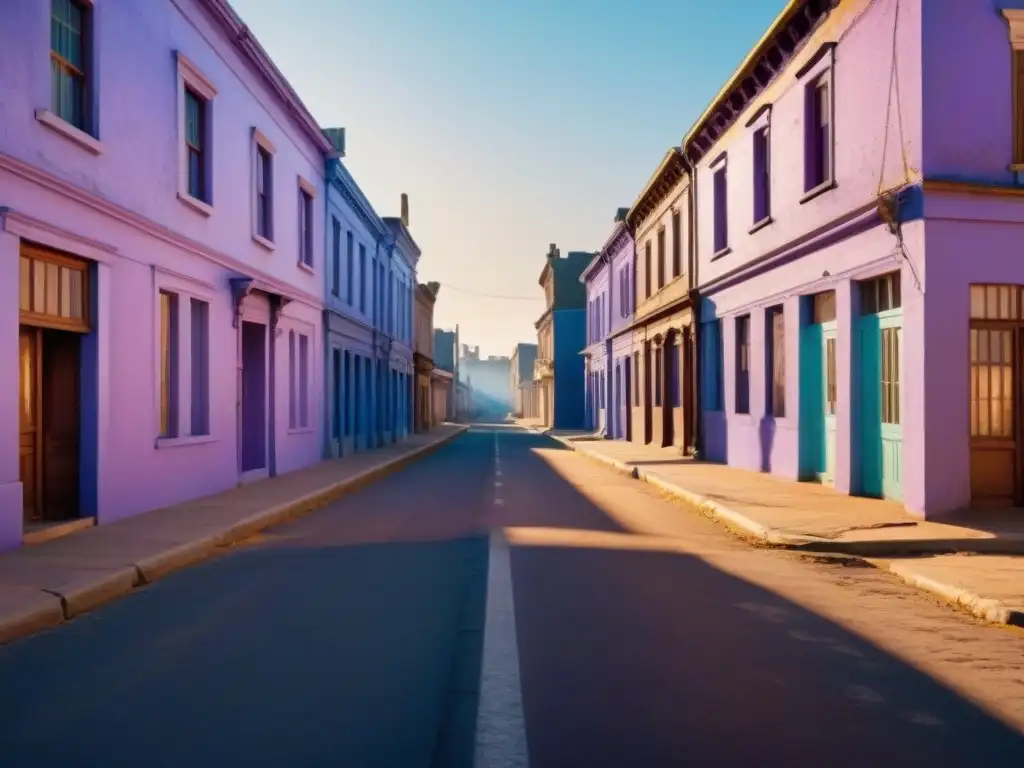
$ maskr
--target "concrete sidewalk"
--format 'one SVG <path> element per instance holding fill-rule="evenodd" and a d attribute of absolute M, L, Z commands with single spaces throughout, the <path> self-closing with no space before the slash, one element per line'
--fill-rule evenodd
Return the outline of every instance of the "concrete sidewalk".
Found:
<path fill-rule="evenodd" d="M 91 528 L 63 538 L 0 555 L 0 643 L 59 623 L 176 570 L 199 561 L 264 529 L 311 510 L 401 467 L 451 440 L 469 428 L 464 425 L 446 424 L 425 434 L 413 435 L 406 441 L 319 464 L 287 474 L 109 524 Z"/>
<path fill-rule="evenodd" d="M 858 556 L 991 622 L 1024 625 L 1024 516 L 1007 511 L 973 513 L 942 522 L 925 521 L 908 514 L 900 503 L 846 495 L 819 484 L 791 482 L 765 474 L 682 458 L 675 449 L 640 446 L 624 441 L 599 439 L 592 435 L 546 434 L 571 449 L 653 485 L 742 534 L 764 544 L 801 551 Z"/>

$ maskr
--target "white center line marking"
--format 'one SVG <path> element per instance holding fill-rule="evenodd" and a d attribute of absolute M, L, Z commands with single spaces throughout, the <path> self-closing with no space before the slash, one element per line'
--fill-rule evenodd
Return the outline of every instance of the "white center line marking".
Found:
<path fill-rule="evenodd" d="M 519 670 L 520 666 L 515 621 L 514 600 L 508 544 L 500 529 L 491 532 L 484 635 L 477 719 L 474 767 L 479 768 L 528 768 L 528 754 Z"/>

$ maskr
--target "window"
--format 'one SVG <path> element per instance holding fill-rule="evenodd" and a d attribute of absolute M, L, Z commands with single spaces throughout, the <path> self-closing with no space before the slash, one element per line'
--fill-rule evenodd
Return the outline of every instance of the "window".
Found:
<path fill-rule="evenodd" d="M 714 234 L 713 246 L 715 255 L 724 252 L 728 247 L 727 176 L 727 169 L 724 165 L 715 171 L 713 176 L 714 214 Z"/>
<path fill-rule="evenodd" d="M 720 318 L 702 324 L 701 331 L 702 335 L 701 344 L 703 363 L 702 388 L 703 410 L 710 411 L 724 411 L 724 394 L 722 340 L 722 327 Z"/>
<path fill-rule="evenodd" d="M 665 231 L 663 227 L 657 231 L 657 269 L 658 289 L 664 288 L 666 275 Z"/>
<path fill-rule="evenodd" d="M 774 307 L 766 311 L 767 353 L 767 375 L 766 379 L 769 390 L 766 399 L 770 409 L 770 415 L 781 418 L 785 416 L 785 334 L 784 315 L 782 307 Z"/>
<path fill-rule="evenodd" d="M 308 373 L 309 337 L 291 330 L 289 334 L 289 384 L 290 388 L 289 405 L 289 429 L 295 429 L 308 428 Z"/>
<path fill-rule="evenodd" d="M 660 346 L 656 346 L 653 351 L 653 362 L 654 366 L 653 379 L 653 405 L 659 408 L 662 404 L 663 376 L 663 362 L 664 348 Z"/>
<path fill-rule="evenodd" d="M 159 437 L 177 437 L 178 427 L 178 389 L 177 382 L 178 360 L 178 295 L 162 290 L 159 295 L 160 303 L 160 394 Z"/>
<path fill-rule="evenodd" d="M 359 308 L 362 313 L 366 314 L 367 284 L 367 274 L 366 251 L 365 245 L 359 243 L 359 276 L 360 274 Z"/>
<path fill-rule="evenodd" d="M 341 229 L 340 224 L 337 218 L 332 216 L 332 294 L 336 297 L 340 297 L 340 275 L 341 271 L 340 246 Z"/>
<path fill-rule="evenodd" d="M 185 140 L 187 159 L 187 191 L 190 196 L 198 200 L 209 202 L 205 155 L 207 107 L 206 101 L 191 88 L 185 87 Z"/>
<path fill-rule="evenodd" d="M 347 302 L 351 307 L 354 303 L 354 239 L 352 231 L 348 231 L 347 235 L 346 249 L 347 267 L 346 274 L 347 280 L 346 284 Z"/>
<path fill-rule="evenodd" d="M 299 367 L 298 378 L 299 382 L 298 403 L 298 423 L 301 428 L 307 428 L 309 424 L 309 405 L 308 401 L 309 391 L 308 377 L 309 373 L 309 336 L 300 333 L 298 337 L 299 355 Z"/>
<path fill-rule="evenodd" d="M 265 147 L 258 144 L 256 154 L 256 226 L 257 234 L 268 241 L 273 241 L 273 200 L 272 196 L 273 174 L 272 153 Z"/>
<path fill-rule="evenodd" d="M 807 106 L 805 162 L 805 190 L 811 191 L 830 182 L 832 178 L 832 139 L 831 118 L 832 108 L 830 75 L 826 73 L 807 85 Z"/>
<path fill-rule="evenodd" d="M 675 278 L 679 277 L 683 271 L 682 267 L 681 212 L 677 210 L 672 212 L 671 222 L 672 230 L 672 277 Z"/>
<path fill-rule="evenodd" d="M 750 372 L 750 315 L 744 315 L 735 319 L 736 375 L 736 394 L 735 411 L 739 414 L 746 414 L 750 413 L 749 398 Z"/>
<path fill-rule="evenodd" d="M 289 386 L 289 429 L 295 429 L 298 423 L 297 414 L 297 397 L 296 367 L 297 363 L 296 354 L 296 335 L 293 330 L 288 333 L 288 344 Z"/>
<path fill-rule="evenodd" d="M 971 437 L 1014 439 L 1014 328 L 972 327 L 970 331 Z M 883 335 L 882 378 L 882 399 L 883 423 L 899 423 L 898 336 L 893 336 L 888 343 Z M 897 421 L 888 421 L 894 414 Z M 886 328 L 883 332 L 897 330 Z"/>
<path fill-rule="evenodd" d="M 754 197 L 753 204 L 755 225 L 766 221 L 770 216 L 770 158 L 769 127 L 765 126 L 757 130 L 753 136 L 753 152 L 754 170 L 753 187 Z"/>
<path fill-rule="evenodd" d="M 640 356 L 639 352 L 635 352 L 633 362 L 633 375 L 634 406 L 640 406 L 640 391 L 641 387 L 640 370 Z"/>
<path fill-rule="evenodd" d="M 893 272 L 874 279 L 864 281 L 860 283 L 861 315 L 870 315 L 902 307 L 901 298 L 900 272 Z"/>
<path fill-rule="evenodd" d="M 209 303 L 200 299 L 190 298 L 191 322 L 191 435 L 210 435 L 209 410 L 209 382 L 210 378 L 209 361 Z"/>
<path fill-rule="evenodd" d="M 87 133 L 92 133 L 90 123 L 89 66 L 91 35 L 91 5 L 80 0 L 51 0 L 51 108 L 54 114 L 69 124 Z"/>
<path fill-rule="evenodd" d="M 308 267 L 313 267 L 313 196 L 304 186 L 300 186 L 299 193 L 299 249 L 300 263 Z"/>
<path fill-rule="evenodd" d="M 332 352 L 333 395 L 332 399 L 333 407 L 332 430 L 332 438 L 338 440 L 342 433 L 342 417 L 344 406 L 343 389 L 342 351 L 338 348 L 333 347 Z"/>
<path fill-rule="evenodd" d="M 649 298 L 652 293 L 652 248 L 650 240 L 648 240 L 645 245 L 645 298 Z"/>

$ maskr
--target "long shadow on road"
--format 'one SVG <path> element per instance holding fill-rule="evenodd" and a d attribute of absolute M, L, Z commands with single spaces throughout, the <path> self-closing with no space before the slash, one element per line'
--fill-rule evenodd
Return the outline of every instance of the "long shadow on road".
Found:
<path fill-rule="evenodd" d="M 1024 764 L 1024 740 L 1021 735 L 936 680 L 849 630 L 761 586 L 726 573 L 665 538 L 634 535 L 604 511 L 616 505 L 673 503 L 637 493 L 637 485 L 542 437 L 508 435 L 501 452 L 506 491 L 500 519 L 504 526 L 542 526 L 531 535 L 511 536 L 511 557 L 524 710 L 531 768 L 554 766 L 786 765 L 862 766 L 867 764 L 952 766 Z M 599 507 L 577 487 L 602 500 Z M 604 496 L 591 486 L 604 485 Z"/>

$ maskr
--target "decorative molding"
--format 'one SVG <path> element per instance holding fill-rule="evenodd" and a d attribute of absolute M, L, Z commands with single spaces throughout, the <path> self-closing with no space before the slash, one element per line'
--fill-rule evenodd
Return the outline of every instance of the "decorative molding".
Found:
<path fill-rule="evenodd" d="M 176 54 L 177 65 L 179 74 L 185 83 L 197 91 L 202 97 L 208 101 L 212 100 L 217 94 L 217 89 L 212 83 L 190 59 L 179 50 Z"/>
<path fill-rule="evenodd" d="M 276 155 L 276 148 L 272 141 L 257 127 L 253 125 L 252 130 L 252 137 L 254 144 L 260 146 L 270 154 L 272 155 Z"/>
<path fill-rule="evenodd" d="M 192 276 L 159 265 L 153 264 L 151 267 L 155 273 L 166 276 L 178 281 L 182 281 L 196 286 L 204 291 L 206 295 L 216 294 L 219 290 L 216 285 Z"/>
<path fill-rule="evenodd" d="M 198 0 L 221 25 L 227 37 L 264 79 L 286 108 L 285 112 L 299 125 L 310 140 L 325 155 L 332 150 L 332 146 L 298 95 L 248 28 L 237 15 L 226 0 Z"/>
<path fill-rule="evenodd" d="M 5 154 L 0 153 L 0 169 L 11 173 L 100 213 L 191 254 L 204 258 L 230 270 L 244 274 L 249 273 L 257 274 L 262 282 L 272 287 L 277 292 L 316 308 L 324 306 L 322 298 L 294 286 L 284 283 L 243 261 L 219 252 L 121 206 Z"/>
<path fill-rule="evenodd" d="M 939 179 L 925 178 L 922 184 L 925 192 L 994 196 L 1003 197 L 1024 198 L 1024 187 L 945 179 Z"/>
<path fill-rule="evenodd" d="M 681 147 L 692 164 L 696 164 L 739 119 L 747 108 L 752 105 L 788 66 L 840 0 L 791 0 L 736 70 L 684 137 Z"/>
<path fill-rule="evenodd" d="M 304 191 L 314 200 L 318 195 L 318 190 L 316 186 L 304 178 L 300 175 L 298 175 L 298 186 Z"/>
<path fill-rule="evenodd" d="M 377 235 L 377 240 L 385 240 L 390 237 L 390 231 L 372 208 L 368 200 L 367 201 L 355 181 L 340 162 L 336 161 L 334 172 L 330 174 L 329 184 L 337 190 L 366 227 Z"/>
<path fill-rule="evenodd" d="M 836 41 L 826 41 L 819 48 L 800 68 L 795 74 L 796 79 L 802 79 L 814 70 L 817 64 L 827 56 L 830 60 L 828 66 L 832 65 L 834 61 L 834 51 L 837 46 Z"/>
<path fill-rule="evenodd" d="M 1024 10 L 1018 9 L 1002 9 L 1001 13 L 1008 23 L 1009 39 L 1014 50 L 1024 50 Z"/>
<path fill-rule="evenodd" d="M 0 219 L 4 231 L 35 243 L 97 262 L 109 264 L 114 263 L 114 257 L 118 256 L 118 249 L 112 245 L 78 235 L 48 222 L 32 217 L 9 208 L 0 207 Z"/>
<path fill-rule="evenodd" d="M 177 194 L 177 199 L 185 205 L 203 216 L 208 218 L 213 214 L 214 208 L 209 204 L 190 195 L 186 192 L 179 190 Z"/>
<path fill-rule="evenodd" d="M 104 146 L 101 141 L 67 122 L 55 114 L 45 109 L 35 109 L 35 117 L 37 121 L 75 143 L 92 154 L 97 156 L 103 154 Z"/>
<path fill-rule="evenodd" d="M 678 147 L 673 147 L 666 154 L 661 163 L 627 214 L 626 221 L 634 233 L 638 231 L 641 225 L 651 216 L 654 211 L 674 190 L 677 185 L 686 178 L 686 170 L 681 153 Z"/>

